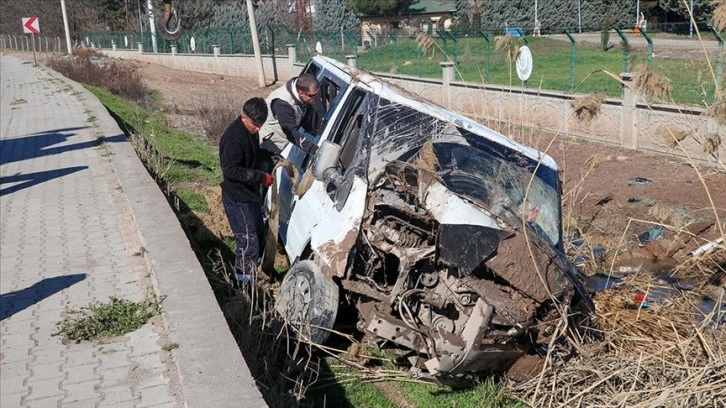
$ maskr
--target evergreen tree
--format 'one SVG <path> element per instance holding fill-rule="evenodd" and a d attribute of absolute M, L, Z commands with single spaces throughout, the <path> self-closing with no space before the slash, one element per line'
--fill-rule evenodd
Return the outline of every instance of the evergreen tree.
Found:
<path fill-rule="evenodd" d="M 353 30 L 359 27 L 360 21 L 354 11 L 347 7 L 347 2 L 344 0 L 315 0 L 314 30 L 319 31 L 338 31 L 342 30 L 346 31 Z"/>
<path fill-rule="evenodd" d="M 399 15 L 409 10 L 419 0 L 352 0 L 350 4 L 351 9 L 360 14 L 375 16 L 384 15 L 388 16 L 395 15 Z"/>
<path fill-rule="evenodd" d="M 690 20 L 689 12 L 690 4 L 690 0 L 688 0 L 689 8 L 684 4 L 683 0 L 658 0 L 658 8 L 668 15 L 677 17 L 671 21 L 671 19 L 663 19 L 669 22 L 689 22 Z M 693 16 L 696 22 L 700 22 L 709 21 L 716 6 L 716 2 L 709 0 L 693 0 Z"/>

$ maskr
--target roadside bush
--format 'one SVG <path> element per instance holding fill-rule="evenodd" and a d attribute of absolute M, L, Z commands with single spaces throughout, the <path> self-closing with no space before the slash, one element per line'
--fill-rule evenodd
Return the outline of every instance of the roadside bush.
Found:
<path fill-rule="evenodd" d="M 47 61 L 47 65 L 54 70 L 59 72 L 72 80 L 100 87 L 107 89 L 114 94 L 139 103 L 143 103 L 146 93 L 146 89 L 139 74 L 133 69 L 129 69 L 128 65 L 118 62 L 105 60 L 97 62 L 93 62 L 86 58 L 72 57 L 52 57 Z"/>
<path fill-rule="evenodd" d="M 223 133 L 234 119 L 240 114 L 242 102 L 226 94 L 217 94 L 200 101 L 196 105 L 194 115 L 200 119 L 204 135 L 208 140 L 217 145 Z"/>

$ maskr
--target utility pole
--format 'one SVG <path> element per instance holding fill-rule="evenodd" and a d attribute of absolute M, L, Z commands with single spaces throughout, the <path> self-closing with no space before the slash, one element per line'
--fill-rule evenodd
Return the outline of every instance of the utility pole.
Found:
<path fill-rule="evenodd" d="M 693 28 L 694 30 L 693 24 L 694 18 L 693 14 L 694 8 L 694 1 L 692 0 L 690 0 L 690 13 L 689 18 L 690 26 L 689 33 L 689 37 L 692 37 L 693 35 Z"/>
<path fill-rule="evenodd" d="M 253 48 L 258 72 L 258 83 L 260 88 L 264 88 L 266 84 L 263 65 L 262 62 L 261 53 L 258 36 L 255 18 L 254 16 L 253 5 L 252 0 L 246 0 L 252 40 L 253 44 Z"/>
<path fill-rule="evenodd" d="M 68 20 L 67 15 L 65 3 L 65 0 L 61 0 L 62 14 L 63 18 L 65 35 L 67 48 L 67 53 L 72 56 L 72 49 L 70 37 Z"/>
<path fill-rule="evenodd" d="M 154 18 L 152 0 L 147 0 L 147 5 L 148 13 L 150 28 L 152 43 L 152 49 L 154 53 L 158 52 L 156 33 Z"/>

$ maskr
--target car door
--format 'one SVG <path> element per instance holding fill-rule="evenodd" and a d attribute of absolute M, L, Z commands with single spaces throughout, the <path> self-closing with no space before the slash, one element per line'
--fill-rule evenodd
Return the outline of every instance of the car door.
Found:
<path fill-rule="evenodd" d="M 367 181 L 365 177 L 369 149 L 363 147 L 368 139 L 366 132 L 366 118 L 367 100 L 371 93 L 359 88 L 352 88 L 342 101 L 340 111 L 332 120 L 329 133 L 323 135 L 327 139 L 342 146 L 339 164 L 344 181 L 340 186 L 316 180 L 308 191 L 301 197 L 295 197 L 296 203 L 290 214 L 286 248 L 288 254 L 292 259 L 301 255 L 309 243 L 314 252 L 338 274 L 343 273 L 347 262 L 347 254 L 356 241 L 365 207 L 367 191 Z"/>
<path fill-rule="evenodd" d="M 302 71 L 313 73 L 318 79 L 320 83 L 320 96 L 317 106 L 311 106 L 306 110 L 302 123 L 303 129 L 317 139 L 321 138 L 328 128 L 328 124 L 335 113 L 338 106 L 349 86 L 348 79 L 323 68 L 312 62 Z M 285 171 L 279 169 L 275 177 L 278 182 L 278 189 L 279 222 L 278 233 L 281 241 L 286 243 L 289 225 L 290 215 L 297 202 L 297 196 L 290 193 L 293 187 L 293 181 Z M 281 155 L 297 167 L 299 176 L 302 177 L 310 165 L 314 155 L 307 152 L 295 145 L 289 144 Z"/>

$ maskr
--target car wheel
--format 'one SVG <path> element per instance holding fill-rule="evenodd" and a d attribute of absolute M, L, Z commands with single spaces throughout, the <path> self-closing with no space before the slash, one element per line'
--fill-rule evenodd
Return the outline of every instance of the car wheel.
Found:
<path fill-rule="evenodd" d="M 297 333 L 299 338 L 303 340 L 309 340 L 317 344 L 323 344 L 328 337 L 336 318 L 338 307 L 338 286 L 331 280 L 325 277 L 318 266 L 314 262 L 306 260 L 295 263 L 285 276 L 280 287 L 275 307 L 276 310 L 286 323 L 291 325 Z"/>

